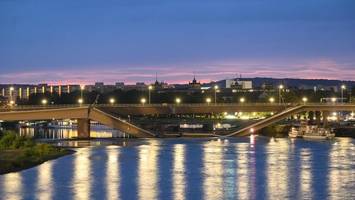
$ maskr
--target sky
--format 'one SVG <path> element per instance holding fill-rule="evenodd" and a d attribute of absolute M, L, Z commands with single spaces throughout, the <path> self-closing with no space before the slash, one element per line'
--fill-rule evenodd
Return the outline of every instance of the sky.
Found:
<path fill-rule="evenodd" d="M 71 83 L 90 84 L 96 81 L 111 83 L 122 81 L 130 83 L 141 82 L 154 82 L 156 72 L 159 80 L 171 83 L 181 83 L 191 80 L 194 73 L 199 81 L 205 82 L 239 76 L 248 77 L 305 78 L 355 80 L 355 0 L 167 0 L 0 0 L 0 83 Z"/>

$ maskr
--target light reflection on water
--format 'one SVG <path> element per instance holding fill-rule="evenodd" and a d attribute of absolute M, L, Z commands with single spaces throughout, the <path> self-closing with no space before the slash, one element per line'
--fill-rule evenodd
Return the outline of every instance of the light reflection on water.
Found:
<path fill-rule="evenodd" d="M 77 137 L 77 129 L 67 128 L 39 128 L 26 127 L 22 128 L 19 128 L 19 134 L 22 136 L 27 136 L 36 138 L 47 139 L 68 139 Z M 95 138 L 109 138 L 126 137 L 128 136 L 119 131 L 114 129 L 104 128 L 94 128 L 92 127 L 90 131 L 90 137 Z"/>
<path fill-rule="evenodd" d="M 77 149 L 77 153 L 47 162 L 37 167 L 17 173 L 12 173 L 0 176 L 0 199 L 174 199 L 178 200 L 191 199 L 355 199 L 355 152 L 354 139 L 340 138 L 333 142 L 324 142 L 282 139 L 275 140 L 263 137 L 256 137 L 252 146 L 248 138 L 231 138 L 227 140 L 195 139 L 160 139 L 142 140 L 137 144 L 124 147 L 114 145 L 108 146 L 89 147 Z"/>

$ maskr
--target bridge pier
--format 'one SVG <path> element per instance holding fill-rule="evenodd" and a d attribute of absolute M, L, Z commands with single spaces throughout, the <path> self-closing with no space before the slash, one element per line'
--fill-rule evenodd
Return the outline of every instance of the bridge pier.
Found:
<path fill-rule="evenodd" d="M 77 119 L 77 130 L 78 134 L 77 137 L 80 138 L 84 139 L 85 138 L 90 138 L 90 120 L 86 118 L 82 118 L 84 119 Z"/>
<path fill-rule="evenodd" d="M 316 123 L 318 127 L 320 126 L 321 122 L 321 112 L 319 111 L 315 111 Z"/>
<path fill-rule="evenodd" d="M 323 127 L 327 127 L 328 125 L 328 119 L 327 119 L 329 115 L 329 112 L 327 111 L 323 111 L 322 115 L 323 119 Z"/>

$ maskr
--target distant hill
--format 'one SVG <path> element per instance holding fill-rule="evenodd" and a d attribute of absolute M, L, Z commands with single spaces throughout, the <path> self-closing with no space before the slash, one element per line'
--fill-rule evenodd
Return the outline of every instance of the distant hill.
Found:
<path fill-rule="evenodd" d="M 313 88 L 314 86 L 323 87 L 338 87 L 344 84 L 348 87 L 355 87 L 355 81 L 330 80 L 324 79 L 304 79 L 284 78 L 274 78 L 260 77 L 256 77 L 254 78 L 237 78 L 235 79 L 242 80 L 251 80 L 253 83 L 253 87 L 259 87 L 266 83 L 276 86 L 276 85 L 283 84 L 287 86 L 287 87 L 308 88 Z M 217 81 L 217 84 L 221 84 L 226 80 L 219 80 L 221 81 Z"/>

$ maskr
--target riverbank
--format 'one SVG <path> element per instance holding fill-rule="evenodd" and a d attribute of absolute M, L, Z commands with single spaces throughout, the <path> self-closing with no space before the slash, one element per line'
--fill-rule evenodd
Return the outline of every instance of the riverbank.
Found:
<path fill-rule="evenodd" d="M 1 137 L 0 135 L 0 175 L 6 173 L 15 172 L 30 168 L 43 163 L 49 160 L 55 159 L 65 155 L 71 154 L 75 151 L 69 149 L 61 148 L 53 146 L 49 144 L 37 143 L 31 139 L 15 135 L 14 133 L 6 133 Z"/>

